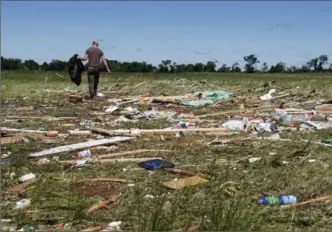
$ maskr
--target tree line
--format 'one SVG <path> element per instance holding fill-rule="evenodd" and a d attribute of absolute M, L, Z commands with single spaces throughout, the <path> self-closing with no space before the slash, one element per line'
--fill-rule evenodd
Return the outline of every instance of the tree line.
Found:
<path fill-rule="evenodd" d="M 313 58 L 301 66 L 288 66 L 283 62 L 279 62 L 276 64 L 270 66 L 265 62 L 262 63 L 255 54 L 251 54 L 242 58 L 245 63 L 244 68 L 241 69 L 238 62 L 234 62 L 232 65 L 222 64 L 218 69 L 217 67 L 218 61 L 208 61 L 205 65 L 204 63 L 184 64 L 178 64 L 170 60 L 162 60 L 159 65 L 155 66 L 146 62 L 121 62 L 117 60 L 107 60 L 109 66 L 113 72 L 139 72 L 146 73 L 151 72 L 170 73 L 193 72 L 242 72 L 253 73 L 257 72 L 276 73 L 281 73 L 285 72 L 290 73 L 319 72 L 332 72 L 332 63 L 328 63 L 329 59 L 328 55 L 321 55 L 318 57 Z M 68 61 L 54 60 L 48 63 L 44 62 L 40 64 L 31 59 L 27 60 L 23 60 L 15 58 L 7 58 L 1 57 L 1 70 L 32 70 L 55 71 L 64 71 L 68 70 Z M 101 65 L 101 70 L 105 71 L 102 63 Z"/>

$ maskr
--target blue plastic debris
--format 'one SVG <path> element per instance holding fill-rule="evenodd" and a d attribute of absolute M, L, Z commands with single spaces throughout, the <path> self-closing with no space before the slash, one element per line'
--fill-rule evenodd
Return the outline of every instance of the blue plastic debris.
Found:
<path fill-rule="evenodd" d="M 164 168 L 174 168 L 175 166 L 175 164 L 171 162 L 159 159 L 155 159 L 151 160 L 145 161 L 138 163 L 138 166 L 144 168 L 148 170 L 152 170 Z"/>

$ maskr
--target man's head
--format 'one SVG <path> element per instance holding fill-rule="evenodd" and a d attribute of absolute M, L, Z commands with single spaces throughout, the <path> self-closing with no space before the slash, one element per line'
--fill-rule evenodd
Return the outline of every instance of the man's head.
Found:
<path fill-rule="evenodd" d="M 95 40 L 92 42 L 92 46 L 95 47 L 99 47 L 99 42 Z"/>

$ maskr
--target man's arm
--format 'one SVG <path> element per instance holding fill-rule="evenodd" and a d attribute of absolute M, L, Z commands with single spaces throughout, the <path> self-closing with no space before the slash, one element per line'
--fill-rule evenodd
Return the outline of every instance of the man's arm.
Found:
<path fill-rule="evenodd" d="M 104 56 L 101 56 L 101 58 L 109 74 L 111 72 L 109 68 L 106 60 Z"/>
<path fill-rule="evenodd" d="M 88 55 L 86 53 L 85 56 L 82 57 L 78 56 L 78 60 L 79 59 L 83 61 L 86 61 L 88 59 Z"/>

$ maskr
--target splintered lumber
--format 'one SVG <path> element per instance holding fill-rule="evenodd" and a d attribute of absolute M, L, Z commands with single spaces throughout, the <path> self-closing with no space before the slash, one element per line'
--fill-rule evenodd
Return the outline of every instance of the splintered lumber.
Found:
<path fill-rule="evenodd" d="M 145 81 L 143 82 L 142 82 L 134 86 L 133 89 L 134 89 L 146 83 Z"/>
<path fill-rule="evenodd" d="M 92 163 L 109 163 L 126 162 L 137 162 L 135 163 L 143 162 L 148 160 L 157 159 L 163 159 L 160 157 L 152 157 L 150 158 L 129 158 L 111 159 L 105 159 L 93 160 Z M 57 161 L 58 163 L 67 164 L 74 164 L 78 162 L 80 160 L 60 160 L 62 161 Z M 82 160 L 87 160 L 85 159 L 79 159 Z"/>
<path fill-rule="evenodd" d="M 43 116 L 45 117 L 39 116 L 27 116 L 13 115 L 9 115 L 11 116 L 6 116 L 6 118 L 11 119 L 35 119 L 48 120 L 52 121 L 69 120 L 74 120 L 78 118 L 76 117 L 47 117 Z"/>
<path fill-rule="evenodd" d="M 54 137 L 58 136 L 59 132 L 57 131 L 48 131 L 48 133 L 47 131 L 45 135 L 48 137 Z"/>
<path fill-rule="evenodd" d="M 16 132 L 31 133 L 37 133 L 44 134 L 47 132 L 43 131 L 33 130 L 19 129 L 11 128 L 1 127 L 1 131 L 8 132 Z"/>
<path fill-rule="evenodd" d="M 57 147 L 38 152 L 32 153 L 28 156 L 32 157 L 36 157 L 54 154 L 63 152 L 72 151 L 78 150 L 95 146 L 98 146 L 106 144 L 110 144 L 123 141 L 127 141 L 133 139 L 132 137 L 115 137 L 113 138 L 112 138 L 97 140 L 85 142 L 74 144 Z"/>
<path fill-rule="evenodd" d="M 90 182 L 119 182 L 123 183 L 127 182 L 131 182 L 131 180 L 116 178 L 91 178 L 87 180 Z"/>
<path fill-rule="evenodd" d="M 283 205 L 280 207 L 284 209 L 289 208 L 295 208 L 295 207 L 307 205 L 320 202 L 328 200 L 331 200 L 332 199 L 332 195 L 329 196 L 321 197 L 314 199 L 313 199 L 306 201 L 291 205 Z"/>
<path fill-rule="evenodd" d="M 80 231 L 82 232 L 94 232 L 101 231 L 107 227 L 103 226 L 95 226 L 93 227 L 89 227 L 86 229 Z"/>
<path fill-rule="evenodd" d="M 325 113 L 329 114 L 332 113 L 332 104 L 322 104 L 324 105 L 320 105 L 315 107 L 315 111 L 318 113 Z"/>
<path fill-rule="evenodd" d="M 82 131 L 68 130 L 69 135 L 74 136 L 89 136 L 91 135 L 91 131 Z"/>
<path fill-rule="evenodd" d="M 162 157 L 153 157 L 149 158 L 129 158 L 113 159 L 100 159 L 95 162 L 102 163 L 109 163 L 126 162 L 135 162 L 137 163 L 146 161 L 151 160 L 158 159 L 162 159 Z"/>
<path fill-rule="evenodd" d="M 22 133 L 18 134 L 13 135 L 15 136 L 5 137 L 1 137 L 0 142 L 2 145 L 7 144 L 16 143 L 24 141 L 24 138 L 27 138 L 35 140 L 46 138 L 44 134 L 36 133 L 38 134 L 28 133 Z"/>
<path fill-rule="evenodd" d="M 1 137 L 0 140 L 0 144 L 5 145 L 3 144 L 8 144 L 22 142 L 24 138 L 24 136 L 20 135 L 14 135 L 16 136 L 6 137 Z"/>
<path fill-rule="evenodd" d="M 130 130 L 129 132 L 116 132 L 103 129 L 99 128 L 91 128 L 91 130 L 94 134 L 95 133 L 106 136 L 131 136 Z"/>
<path fill-rule="evenodd" d="M 137 132 L 140 134 L 173 134 L 177 132 L 197 132 L 195 133 L 202 132 L 200 133 L 209 132 L 228 132 L 228 129 L 226 128 L 185 128 L 181 129 L 141 129 Z M 115 133 L 131 133 L 131 130 L 114 130 Z"/>
<path fill-rule="evenodd" d="M 197 173 L 189 170 L 180 169 L 176 168 L 166 168 L 165 170 L 172 173 L 178 174 L 182 174 L 192 176 L 199 176 L 203 175 L 201 173 Z"/>
<path fill-rule="evenodd" d="M 115 153 L 103 155 L 97 155 L 99 156 L 95 159 L 105 158 L 118 157 L 118 156 L 133 155 L 142 153 L 151 152 L 173 152 L 170 150 L 166 150 L 150 149 L 138 149 L 140 150 L 128 151 Z"/>
<path fill-rule="evenodd" d="M 99 202 L 91 206 L 87 211 L 89 213 L 101 208 L 106 208 L 108 204 L 113 203 L 111 202 L 115 202 L 119 199 L 119 195 L 111 195 L 109 199 L 108 200 Z"/>
<path fill-rule="evenodd" d="M 32 180 L 25 182 L 11 187 L 6 190 L 1 194 L 5 195 L 16 195 L 23 194 L 30 186 L 31 188 L 31 185 L 37 180 Z"/>
<path fill-rule="evenodd" d="M 179 179 L 176 180 L 163 183 L 166 187 L 173 189 L 182 189 L 182 188 L 208 182 L 208 180 L 204 178 L 202 178 L 198 176 L 193 176 L 191 177 Z"/>
<path fill-rule="evenodd" d="M 150 101 L 155 99 L 164 100 L 188 100 L 197 99 L 197 96 L 183 96 L 179 95 L 181 96 L 160 96 L 146 97 L 142 96 L 130 97 L 122 97 L 115 99 L 109 99 L 106 101 L 110 102 L 116 100 L 123 99 L 121 100 L 136 101 Z"/>

